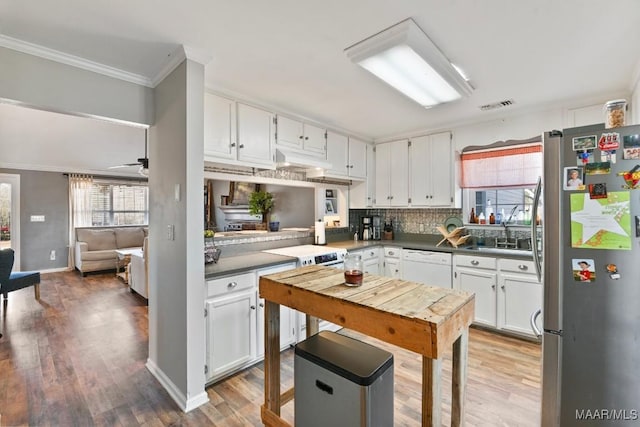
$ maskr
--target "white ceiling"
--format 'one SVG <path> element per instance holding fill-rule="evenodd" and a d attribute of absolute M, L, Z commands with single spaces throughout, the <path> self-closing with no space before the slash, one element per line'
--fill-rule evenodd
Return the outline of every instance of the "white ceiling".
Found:
<path fill-rule="evenodd" d="M 415 131 L 436 129 L 464 122 L 480 121 L 531 110 L 580 103 L 582 99 L 605 98 L 610 94 L 629 93 L 637 77 L 640 54 L 640 0 L 547 0 L 525 1 L 503 0 L 327 0 L 314 2 L 295 0 L 181 0 L 68 0 L 46 1 L 0 0 L 0 34 L 15 38 L 130 72 L 152 80 L 180 44 L 205 52 L 213 58 L 206 68 L 206 86 L 272 108 L 278 112 L 290 112 L 326 125 L 376 139 Z M 410 16 L 448 57 L 466 71 L 475 90 L 469 98 L 427 110 L 399 94 L 348 60 L 343 49 Z M 513 98 L 515 105 L 490 112 L 481 112 L 478 106 Z"/>

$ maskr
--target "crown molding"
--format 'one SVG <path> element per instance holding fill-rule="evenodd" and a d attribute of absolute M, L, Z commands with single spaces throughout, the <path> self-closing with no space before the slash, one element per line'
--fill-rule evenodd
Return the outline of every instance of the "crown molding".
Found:
<path fill-rule="evenodd" d="M 167 59 L 159 71 L 151 80 L 152 87 L 156 87 L 161 82 L 185 60 L 188 59 L 199 63 L 205 66 L 212 60 L 213 56 L 200 49 L 179 45 L 173 52 L 169 54 Z"/>
<path fill-rule="evenodd" d="M 0 34 L 0 46 L 53 61 L 82 69 L 136 84 L 151 87 L 151 81 L 148 77 L 132 73 L 62 52 L 52 49 Z"/>

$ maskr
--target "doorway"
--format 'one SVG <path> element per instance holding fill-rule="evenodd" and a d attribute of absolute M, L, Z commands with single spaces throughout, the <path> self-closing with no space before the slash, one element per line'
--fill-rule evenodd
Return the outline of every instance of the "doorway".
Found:
<path fill-rule="evenodd" d="M 0 173 L 0 249 L 11 248 L 15 251 L 14 270 L 20 270 L 20 244 L 19 240 L 20 232 L 20 214 L 19 210 L 20 204 L 20 175 L 16 174 L 6 174 Z"/>

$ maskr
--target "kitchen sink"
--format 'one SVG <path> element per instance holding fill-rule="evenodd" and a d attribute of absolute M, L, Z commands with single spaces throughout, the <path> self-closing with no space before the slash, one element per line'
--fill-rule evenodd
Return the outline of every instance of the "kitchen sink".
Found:
<path fill-rule="evenodd" d="M 471 250 L 476 250 L 480 252 L 492 253 L 498 255 L 502 254 L 503 255 L 510 255 L 527 256 L 532 257 L 534 253 L 530 250 L 526 249 L 508 248 L 492 247 L 482 246 L 467 248 Z"/>

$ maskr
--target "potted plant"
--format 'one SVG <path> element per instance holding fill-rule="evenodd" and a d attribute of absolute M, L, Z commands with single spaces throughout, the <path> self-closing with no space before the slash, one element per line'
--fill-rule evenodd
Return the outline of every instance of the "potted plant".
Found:
<path fill-rule="evenodd" d="M 249 211 L 252 215 L 256 215 L 261 214 L 263 224 L 267 225 L 269 221 L 269 214 L 274 206 L 273 195 L 266 191 L 262 190 L 258 190 L 251 193 L 249 200 Z"/>

